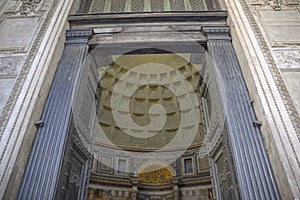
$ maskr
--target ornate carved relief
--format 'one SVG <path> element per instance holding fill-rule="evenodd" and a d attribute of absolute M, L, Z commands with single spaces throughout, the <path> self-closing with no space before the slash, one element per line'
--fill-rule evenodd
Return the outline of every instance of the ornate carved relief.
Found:
<path fill-rule="evenodd" d="M 0 57 L 0 76 L 16 76 L 18 74 L 20 66 L 22 65 L 24 61 L 24 57 L 20 56 L 14 56 L 16 57 L 9 56 L 11 57 Z"/>
<path fill-rule="evenodd" d="M 276 60 L 276 64 L 281 68 L 300 68 L 300 47 L 299 49 L 289 50 L 274 50 L 274 52 Z"/>
<path fill-rule="evenodd" d="M 22 3 L 20 9 L 21 14 L 26 15 L 27 15 L 33 11 L 34 11 L 34 10 L 38 5 L 41 1 L 42 0 L 22 0 Z"/>
<path fill-rule="evenodd" d="M 13 15 L 18 16 L 21 14 L 22 15 L 27 15 L 31 13 L 36 11 L 39 6 L 40 5 L 41 5 L 42 0 L 10 0 L 6 3 L 3 3 L 4 6 L 1 9 L 1 2 L 0 5 L 0 18 L 3 16 L 9 16 Z"/>
<path fill-rule="evenodd" d="M 281 1 L 279 0 L 273 0 L 269 2 L 269 3 L 273 9 L 278 11 L 281 10 Z"/>

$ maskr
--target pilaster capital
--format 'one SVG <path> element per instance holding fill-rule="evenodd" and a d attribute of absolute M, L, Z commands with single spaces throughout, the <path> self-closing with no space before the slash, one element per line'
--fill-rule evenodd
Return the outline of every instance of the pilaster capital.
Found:
<path fill-rule="evenodd" d="M 93 31 L 91 30 L 74 30 L 70 29 L 72 30 L 67 30 L 66 36 L 67 38 L 66 44 L 87 44 L 89 39 L 93 36 Z"/>
<path fill-rule="evenodd" d="M 206 35 L 208 40 L 231 40 L 230 33 L 230 28 L 227 26 L 209 26 L 205 27 L 202 27 L 202 31 L 204 35 Z"/>

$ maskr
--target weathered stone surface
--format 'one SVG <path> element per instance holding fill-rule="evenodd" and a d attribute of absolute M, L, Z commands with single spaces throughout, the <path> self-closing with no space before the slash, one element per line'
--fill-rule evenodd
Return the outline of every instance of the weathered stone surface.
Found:
<path fill-rule="evenodd" d="M 3 14 L 4 13 L 13 13 L 15 12 L 18 5 L 18 2 L 20 1 L 16 0 L 2 0 L 2 2 L 0 2 L 0 18 Z"/>
<path fill-rule="evenodd" d="M 300 114 L 300 98 L 299 89 L 298 91 L 300 84 L 300 49 L 299 47 L 297 48 L 293 48 L 277 49 L 273 49 L 275 57 L 277 66 L 281 68 L 282 70 L 282 74 L 286 84 L 287 88 L 288 91 L 294 103 L 298 113 Z"/>
<path fill-rule="evenodd" d="M 262 21 L 266 22 L 275 23 L 280 22 L 284 23 L 291 22 L 295 22 L 300 21 L 300 15 L 298 10 L 294 9 L 287 9 L 287 8 L 279 12 L 273 11 L 275 10 L 263 9 L 259 9 L 259 14 L 262 20 Z"/>
<path fill-rule="evenodd" d="M 0 116 L 2 112 L 5 104 L 13 86 L 13 84 L 15 80 L 16 79 L 0 79 L 0 95 L 1 93 L 0 98 Z"/>
<path fill-rule="evenodd" d="M 1 116 L 0 134 L 4 134 L 0 142 L 5 147 L 0 149 L 3 153 L 1 157 L 3 158 L 0 163 L 1 178 L 0 187 L 0 199 L 15 199 L 24 169 L 26 165 L 25 159 L 27 159 L 36 132 L 36 128 L 33 123 L 38 120 L 43 109 L 44 102 L 47 97 L 53 76 L 64 45 L 65 36 L 65 31 L 68 26 L 67 21 L 67 16 L 77 7 L 76 3 L 72 9 L 73 0 L 66 1 L 50 0 L 44 4 L 43 9 L 50 7 L 47 11 L 37 9 L 39 13 L 46 12 L 41 19 L 34 12 L 27 16 L 16 16 L 4 19 L 0 24 L 0 53 L 5 52 L 6 55 L 11 55 L 18 51 L 23 51 L 27 50 L 28 56 L 25 63 L 17 77 L 15 84 L 10 96 L 12 96 L 11 101 L 7 104 Z M 19 49 L 19 44 L 23 45 L 24 49 Z M 15 28 L 12 34 L 8 31 Z M 16 35 L 18 39 L 17 43 L 14 40 Z"/>
<path fill-rule="evenodd" d="M 260 20 L 267 34 L 269 40 L 273 46 L 283 45 L 285 43 L 299 43 L 300 39 L 300 12 L 296 9 L 292 9 L 284 7 L 283 7 L 281 11 L 276 11 L 270 8 L 271 9 L 259 8 L 258 11 L 260 18 Z"/>
<path fill-rule="evenodd" d="M 297 109 L 298 113 L 300 113 L 300 95 L 299 91 L 300 85 L 300 70 L 296 71 L 286 71 L 282 72 L 284 78 L 289 92 Z"/>
<path fill-rule="evenodd" d="M 290 42 L 278 43 L 272 42 L 266 28 L 266 24 L 278 24 L 283 25 L 295 22 L 282 22 L 284 18 L 279 22 L 266 16 L 262 17 L 261 12 L 268 11 L 274 15 L 287 9 L 286 7 L 280 11 L 275 11 L 269 6 L 259 5 L 251 7 L 249 5 L 250 0 L 241 0 L 237 1 L 225 0 L 227 8 L 228 6 L 229 22 L 232 26 L 233 39 L 239 59 L 241 63 L 244 74 L 257 116 L 263 123 L 261 127 L 267 150 L 281 194 L 283 199 L 294 199 L 299 196 L 299 189 L 295 186 L 299 180 L 299 164 L 293 161 L 298 159 L 299 140 L 297 139 L 298 116 L 290 114 L 297 112 L 291 97 L 287 91 L 287 88 L 281 73 L 276 65 L 268 44 L 277 45 L 290 45 Z"/>
<path fill-rule="evenodd" d="M 1 22 L 0 27 L 0 38 L 6 38 L 0 40 L 0 51 L 27 51 L 32 40 L 33 40 L 36 30 L 38 23 L 39 18 L 37 17 L 25 17 L 21 18 L 17 17 L 12 17 L 14 18 L 6 18 Z"/>
<path fill-rule="evenodd" d="M 0 57 L 0 76 L 16 76 L 18 73 L 20 68 L 24 61 L 24 57 L 20 56 L 9 56 L 7 57 Z"/>
<path fill-rule="evenodd" d="M 267 24 L 266 27 L 268 34 L 270 41 L 271 39 L 272 45 L 281 45 L 277 43 L 298 43 L 298 42 L 300 39 L 300 24 L 295 24 L 297 25 L 291 24 L 284 24 L 286 25 L 281 24 L 277 24 L 271 25 L 273 24 Z"/>

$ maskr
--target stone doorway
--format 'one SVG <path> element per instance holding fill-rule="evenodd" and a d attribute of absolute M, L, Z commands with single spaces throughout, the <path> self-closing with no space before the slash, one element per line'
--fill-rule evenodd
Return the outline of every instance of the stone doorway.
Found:
<path fill-rule="evenodd" d="M 78 15 L 70 18 L 71 26 L 77 28 L 67 32 L 67 43 L 42 117 L 48 125 L 39 129 L 20 189 L 20 199 L 38 196 L 42 198 L 45 192 L 53 197 L 65 198 L 71 195 L 70 185 L 74 184 L 74 180 L 82 180 L 77 187 L 83 188 L 78 196 L 83 199 L 87 192 L 87 185 L 89 185 L 89 198 L 128 199 L 137 199 L 138 188 L 143 188 L 136 174 L 138 166 L 145 163 L 143 159 L 150 161 L 164 159 L 168 166 L 173 164 L 178 177 L 172 179 L 179 199 L 192 199 L 199 195 L 205 194 L 207 198 L 253 199 L 261 197 L 278 198 L 278 193 L 264 148 L 258 127 L 253 123 L 255 116 L 233 47 L 230 40 L 229 28 L 225 26 L 226 14 L 222 12 L 203 13 L 177 13 L 172 15 L 156 14 L 149 16 L 130 15 L 125 17 L 118 14 L 117 23 L 125 27 L 111 29 L 111 24 L 116 23 L 116 17 L 91 15 L 87 17 Z M 128 146 L 122 146 L 118 142 L 115 148 L 105 145 L 97 149 L 93 144 L 97 131 L 96 124 L 98 117 L 94 115 L 105 99 L 100 99 L 112 96 L 109 89 L 101 91 L 97 71 L 98 61 L 107 63 L 110 79 L 103 79 L 113 82 L 121 72 L 125 74 L 130 70 L 120 66 L 113 72 L 116 63 L 106 57 L 114 55 L 146 54 L 137 50 L 147 49 L 147 54 L 153 54 L 152 49 L 164 50 L 161 54 L 168 52 L 179 54 L 202 54 L 207 51 L 210 58 L 190 55 L 189 61 L 205 63 L 206 68 L 199 68 L 201 77 L 194 82 L 193 78 L 195 74 L 188 64 L 173 69 L 183 75 L 185 82 L 191 77 L 192 83 L 198 83 L 200 87 L 198 97 L 203 103 L 202 112 L 192 112 L 189 107 L 187 113 L 195 114 L 195 119 L 201 121 L 199 113 L 203 114 L 202 125 L 207 137 L 205 142 L 209 145 L 208 150 L 191 145 L 182 152 L 182 148 L 167 148 L 158 155 L 154 151 L 162 146 L 146 151 L 148 156 L 141 154 L 142 143 L 136 146 L 139 152 L 127 155 Z M 147 100 L 166 101 L 163 105 L 168 105 L 170 97 L 161 95 L 166 88 L 150 84 L 150 80 L 157 80 L 150 72 L 146 90 Z M 118 136 L 114 140 L 129 141 L 127 136 L 122 138 L 120 133 L 126 124 L 126 120 L 118 128 L 113 124 L 102 121 L 110 118 L 100 118 L 103 129 L 107 128 Z M 103 108 L 109 111 L 115 110 L 119 115 L 135 114 L 123 110 L 103 104 Z M 160 106 L 150 112 L 150 118 L 164 120 L 160 115 Z M 74 148 L 82 157 L 81 162 L 73 163 L 68 159 L 73 157 Z M 143 137 L 160 127 L 153 126 L 145 134 L 144 130 L 137 129 L 128 133 L 140 132 Z M 134 92 L 135 97 L 131 105 L 146 101 Z M 194 129 L 198 131 L 200 123 L 194 123 L 190 126 L 184 126 L 185 130 Z M 131 88 L 133 84 L 126 78 L 121 86 Z M 190 48 L 194 44 L 204 46 L 204 52 L 199 52 L 197 48 Z M 173 91 L 182 86 L 182 82 L 174 81 Z M 180 114 L 185 114 L 185 108 L 195 104 L 184 103 Z M 138 129 L 146 120 L 140 120 L 138 115 L 136 122 Z M 53 175 L 53 180 L 45 179 L 50 168 Z M 85 58 L 92 54 L 101 55 L 90 60 Z M 201 163 L 209 163 L 209 166 L 202 166 L 210 170 L 201 170 Z M 65 112 L 59 113 L 53 118 L 52 114 L 54 110 Z M 181 96 L 189 95 L 190 90 L 186 89 Z M 94 154 L 95 161 L 91 163 L 90 153 Z M 148 141 L 160 145 L 161 140 Z M 181 141 L 190 140 L 195 138 L 188 136 Z M 53 127 L 58 127 L 54 135 L 51 131 Z M 40 152 L 50 152 L 48 158 Z M 170 28 L 170 22 L 174 23 L 175 30 Z M 99 26 L 99 20 L 104 22 L 105 26 Z M 177 113 L 167 111 L 166 116 Z M 94 49 L 100 44 L 100 52 Z M 162 68 L 153 66 L 153 71 Z M 141 25 L 141 21 L 152 24 Z M 177 101 L 170 101 L 176 107 Z M 148 110 L 149 106 L 139 106 Z M 217 113 L 215 106 L 220 106 Z M 127 150 L 120 152 L 120 147 Z M 172 129 L 165 128 L 166 133 Z M 142 68 L 144 73 L 148 67 Z M 131 110 L 139 107 L 134 105 Z M 187 120 L 187 124 L 194 121 Z M 210 87 L 214 85 L 223 87 Z M 182 144 L 177 142 L 174 146 Z M 188 22 L 188 26 L 182 24 Z M 124 29 L 128 30 L 124 35 Z M 58 148 L 52 148 L 54 144 Z M 257 186 L 263 183 L 263 187 Z M 211 121 L 212 115 L 215 120 Z M 167 158 L 172 158 L 170 162 Z"/>

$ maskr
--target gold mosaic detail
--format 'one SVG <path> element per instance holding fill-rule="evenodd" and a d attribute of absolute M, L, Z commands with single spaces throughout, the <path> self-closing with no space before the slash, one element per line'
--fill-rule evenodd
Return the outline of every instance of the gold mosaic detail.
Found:
<path fill-rule="evenodd" d="M 149 183 L 153 184 L 164 183 L 171 181 L 173 175 L 169 168 L 160 166 L 152 165 L 153 166 L 149 166 L 143 169 L 138 175 L 139 180 L 144 183 Z"/>

